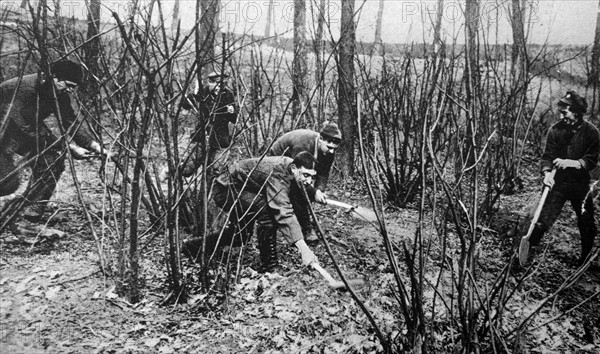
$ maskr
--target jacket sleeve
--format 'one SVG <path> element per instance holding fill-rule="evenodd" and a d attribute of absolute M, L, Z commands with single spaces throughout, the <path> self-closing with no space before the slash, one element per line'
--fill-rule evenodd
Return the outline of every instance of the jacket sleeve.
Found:
<path fill-rule="evenodd" d="M 59 95 L 57 98 L 60 110 L 60 114 L 62 121 L 63 128 L 72 135 L 74 142 L 78 145 L 85 148 L 89 148 L 92 142 L 96 140 L 91 128 L 88 123 L 81 114 L 78 119 L 73 103 L 69 94 L 64 93 Z"/>
<path fill-rule="evenodd" d="M 315 180 L 315 188 L 323 192 L 324 192 L 327 187 L 329 175 L 334 159 L 334 155 L 330 155 L 332 156 L 321 157 L 315 169 L 317 174 Z"/>
<path fill-rule="evenodd" d="M 557 138 L 555 130 L 552 127 L 547 134 L 546 143 L 540 164 L 540 169 L 542 174 L 553 169 L 553 160 L 557 157 L 558 153 Z"/>
<path fill-rule="evenodd" d="M 239 107 L 232 92 L 227 90 L 223 93 L 220 106 L 215 113 L 219 115 L 219 116 L 234 124 L 237 122 L 237 118 L 239 113 Z M 229 114 L 227 107 L 229 106 L 233 106 L 234 112 Z"/>
<path fill-rule="evenodd" d="M 266 190 L 267 201 L 269 207 L 273 212 L 273 216 L 282 234 L 288 243 L 292 244 L 304 238 L 301 227 L 294 212 L 289 196 L 290 187 L 281 176 L 274 175 L 267 181 Z"/>
<path fill-rule="evenodd" d="M 579 159 L 580 162 L 583 168 L 589 171 L 593 170 L 596 166 L 598 162 L 598 158 L 600 153 L 600 135 L 598 131 L 595 127 L 591 127 L 588 140 L 587 148 L 582 158 Z"/>
<path fill-rule="evenodd" d="M 197 116 L 196 125 L 191 135 L 191 141 L 197 143 L 202 142 L 202 130 L 206 131 L 206 127 L 210 122 L 210 115 L 209 108 L 205 99 L 203 99 L 200 95 L 188 94 L 189 101 L 194 105 L 188 105 L 190 108 L 195 107 L 197 110 Z M 204 116 L 204 124 L 201 124 L 202 118 Z"/>
<path fill-rule="evenodd" d="M 322 192 L 324 192 L 327 187 L 328 179 L 328 175 L 325 175 L 318 173 L 315 179 L 315 188 L 321 191 Z"/>

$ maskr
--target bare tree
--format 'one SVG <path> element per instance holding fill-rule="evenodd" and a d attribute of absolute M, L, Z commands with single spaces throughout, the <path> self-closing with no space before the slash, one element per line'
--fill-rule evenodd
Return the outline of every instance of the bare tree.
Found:
<path fill-rule="evenodd" d="M 344 139 L 340 145 L 338 162 L 344 176 L 354 176 L 354 141 L 357 135 L 355 100 L 355 71 L 354 67 L 355 41 L 355 33 L 354 10 L 355 0 L 342 0 L 341 17 L 341 33 L 338 48 L 339 52 L 338 65 L 338 111 L 340 122 L 340 128 Z"/>
<path fill-rule="evenodd" d="M 87 42 L 86 49 L 86 64 L 90 72 L 95 75 L 98 75 L 98 62 L 100 50 L 100 38 L 98 37 L 100 21 L 100 14 L 101 0 L 92 0 L 89 2 L 88 17 Z"/>
<path fill-rule="evenodd" d="M 273 16 L 274 7 L 273 0 L 269 0 L 268 4 L 267 15 L 267 20 L 265 26 L 264 38 L 269 38 L 271 35 L 271 26 L 273 19 L 272 14 Z"/>
<path fill-rule="evenodd" d="M 465 77 L 467 85 L 467 93 L 469 98 L 472 98 L 477 91 L 479 84 L 479 72 L 478 68 L 479 64 L 478 42 L 480 18 L 479 8 L 479 4 L 478 0 L 467 0 L 466 3 L 465 13 L 466 33 L 466 43 L 467 41 L 466 52 L 467 55 Z"/>
<path fill-rule="evenodd" d="M 54 13 L 56 21 L 57 26 L 60 27 L 61 27 L 61 4 L 61 0 L 54 0 L 54 4 L 55 8 L 54 9 Z"/>
<path fill-rule="evenodd" d="M 322 62 L 323 38 L 325 21 L 326 9 L 327 4 L 326 0 L 319 0 L 319 6 L 317 10 L 317 27 L 315 33 L 314 49 L 316 57 L 316 70 L 317 76 L 321 75 L 321 71 L 323 63 Z"/>
<path fill-rule="evenodd" d="M 294 44 L 293 75 L 293 93 L 292 97 L 293 103 L 292 109 L 294 117 L 303 118 L 300 116 L 304 115 L 305 121 L 300 126 L 307 126 L 312 123 L 312 114 L 308 105 L 307 82 L 307 58 L 306 35 L 306 2 L 303 0 L 294 0 Z"/>
<path fill-rule="evenodd" d="M 441 50 L 444 49 L 444 45 L 441 34 L 441 30 L 444 11 L 444 0 L 438 0 L 437 6 L 436 19 L 434 26 L 434 52 L 437 53 Z"/>
<path fill-rule="evenodd" d="M 315 64 L 315 80 L 318 87 L 318 98 L 316 116 L 317 114 L 317 122 L 321 122 L 323 117 L 324 102 L 323 98 L 325 94 L 324 89 L 324 76 L 323 51 L 323 36 L 325 20 L 326 0 L 320 0 L 318 9 L 317 10 L 317 25 L 314 42 Z"/>
<path fill-rule="evenodd" d="M 179 20 L 180 5 L 180 1 L 178 0 L 174 0 L 173 16 L 172 19 L 171 30 L 174 34 L 179 26 L 180 18 Z"/>
<path fill-rule="evenodd" d="M 512 0 L 511 15 L 511 23 L 513 34 L 513 40 L 511 56 L 511 75 L 517 84 L 521 82 L 522 76 L 525 71 L 525 66 L 527 62 L 525 41 L 524 18 L 525 4 L 521 4 L 520 0 Z"/>
<path fill-rule="evenodd" d="M 375 33 L 374 43 L 374 47 L 375 53 L 383 53 L 383 43 L 381 35 L 382 27 L 382 22 L 384 7 L 384 0 L 380 0 L 379 3 L 378 11 L 377 15 Z"/>
<path fill-rule="evenodd" d="M 593 96 L 592 101 L 592 112 L 595 112 L 596 107 L 600 107 L 600 103 L 597 98 L 600 91 L 600 0 L 599 2 L 597 15 L 597 19 L 594 42 L 592 51 L 591 68 L 590 75 L 588 79 L 588 82 L 592 87 Z"/>
<path fill-rule="evenodd" d="M 200 37 L 201 49 L 202 51 L 200 56 L 204 59 L 204 63 L 206 63 L 214 61 L 214 52 L 215 38 L 216 38 L 219 26 L 219 22 L 220 0 L 209 0 L 207 1 L 200 1 L 201 10 Z"/>
<path fill-rule="evenodd" d="M 99 33 L 101 0 L 92 0 L 89 2 L 88 17 L 87 42 L 85 48 L 85 59 L 88 70 L 92 77 L 88 80 L 87 87 L 93 102 L 93 106 L 95 109 L 97 117 L 99 115 L 101 106 L 101 101 L 98 94 L 99 86 L 98 87 L 100 72 L 100 67 L 99 62 L 100 58 L 101 46 Z"/>

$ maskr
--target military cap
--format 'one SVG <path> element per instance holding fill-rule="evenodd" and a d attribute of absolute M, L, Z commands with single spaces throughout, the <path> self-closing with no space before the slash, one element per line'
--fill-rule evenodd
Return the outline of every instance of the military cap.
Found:
<path fill-rule="evenodd" d="M 341 131 L 339 129 L 336 123 L 330 123 L 325 126 L 322 129 L 320 133 L 324 138 L 331 138 L 336 139 L 341 141 L 342 137 Z"/>
<path fill-rule="evenodd" d="M 588 105 L 585 99 L 572 90 L 568 90 L 565 96 L 560 99 L 558 103 L 559 105 L 563 105 L 570 106 L 572 112 L 584 114 L 587 111 Z"/>
<path fill-rule="evenodd" d="M 75 83 L 79 85 L 83 83 L 83 70 L 81 65 L 72 61 L 68 60 L 62 60 L 57 62 L 52 63 L 50 69 L 54 77 L 60 80 L 70 81 Z"/>

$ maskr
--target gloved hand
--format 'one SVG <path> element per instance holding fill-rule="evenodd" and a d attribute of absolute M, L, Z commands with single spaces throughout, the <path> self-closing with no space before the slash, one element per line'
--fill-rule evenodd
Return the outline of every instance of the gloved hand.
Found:
<path fill-rule="evenodd" d="M 100 155 L 104 155 L 109 161 L 113 156 L 113 153 L 112 153 L 104 148 L 99 142 L 95 141 L 93 141 L 90 145 L 90 150 Z"/>
<path fill-rule="evenodd" d="M 94 156 L 94 154 L 90 151 L 84 148 L 78 146 L 72 143 L 73 144 L 69 144 L 69 149 L 71 150 L 71 154 L 74 159 L 81 160 L 88 159 Z"/>
<path fill-rule="evenodd" d="M 553 188 L 554 182 L 554 175 L 551 171 L 547 171 L 544 173 L 544 177 L 543 184 L 551 189 Z"/>
<path fill-rule="evenodd" d="M 170 172 L 168 166 L 165 166 L 160 170 L 159 175 L 159 180 L 161 183 L 166 181 L 168 178 L 170 174 Z"/>
<path fill-rule="evenodd" d="M 315 193 L 315 202 L 317 202 L 323 204 L 327 204 L 327 200 L 326 198 L 327 196 L 321 191 L 317 189 Z"/>
<path fill-rule="evenodd" d="M 305 241 L 303 239 L 296 242 L 295 245 L 298 249 L 301 255 L 302 259 L 302 265 L 304 266 L 308 266 L 313 263 L 318 263 L 318 259 L 316 256 L 308 246 Z"/>
<path fill-rule="evenodd" d="M 582 167 L 580 162 L 577 160 L 556 158 L 553 161 L 555 168 L 560 169 L 572 168 L 579 169 Z"/>

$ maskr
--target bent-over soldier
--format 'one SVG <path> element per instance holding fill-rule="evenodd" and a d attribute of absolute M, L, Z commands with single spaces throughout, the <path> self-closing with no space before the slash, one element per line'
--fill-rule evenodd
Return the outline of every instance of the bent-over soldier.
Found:
<path fill-rule="evenodd" d="M 32 159 L 32 175 L 28 186 L 24 193 L 27 206 L 23 216 L 30 221 L 39 221 L 65 167 L 65 157 L 66 137 L 57 138 L 43 120 L 54 114 L 65 132 L 73 138 L 73 143 L 68 144 L 75 158 L 87 158 L 94 153 L 107 153 L 96 139 L 87 123 L 78 117 L 76 111 L 76 103 L 71 95 L 73 90 L 82 83 L 83 71 L 80 65 L 71 61 L 59 61 L 50 66 L 51 73 L 42 81 L 38 82 L 38 74 L 31 74 L 7 80 L 0 84 L 0 117 L 1 121 L 0 140 L 0 197 L 14 193 L 19 187 L 19 174 L 13 159 L 15 154 Z"/>

